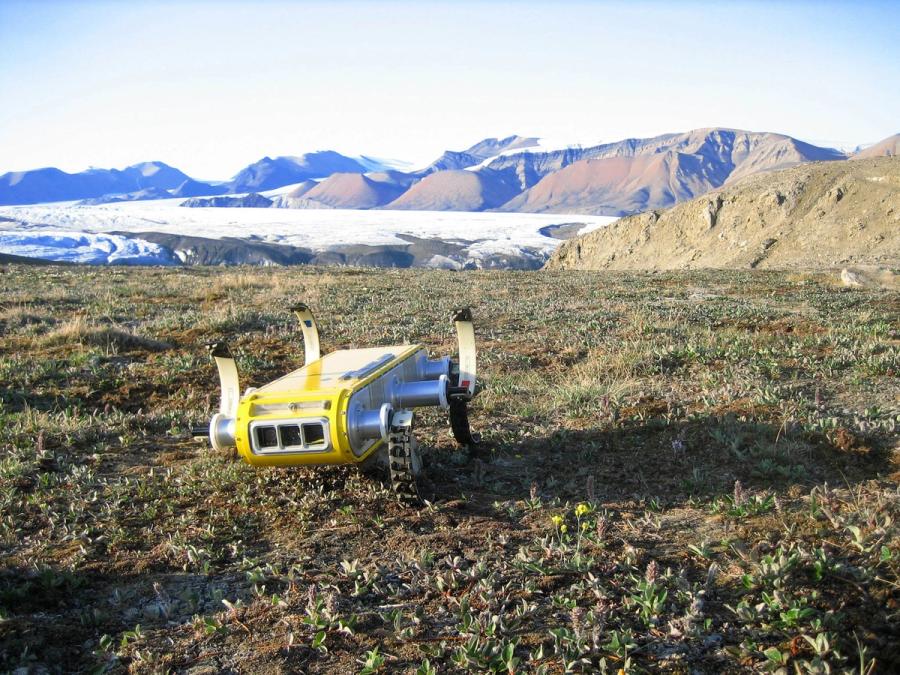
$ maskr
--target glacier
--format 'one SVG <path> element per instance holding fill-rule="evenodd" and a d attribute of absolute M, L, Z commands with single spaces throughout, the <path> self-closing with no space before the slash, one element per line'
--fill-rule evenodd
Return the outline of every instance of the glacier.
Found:
<path fill-rule="evenodd" d="M 477 212 L 323 209 L 229 208 L 181 208 L 182 198 L 92 205 L 80 205 L 72 202 L 0 207 L 0 226 L 6 227 L 0 242 L 0 252 L 50 259 L 97 263 L 176 264 L 182 262 L 161 247 L 117 234 L 153 232 L 219 239 L 228 237 L 301 247 L 320 252 L 347 245 L 403 245 L 407 243 L 399 234 L 464 244 L 466 256 L 476 261 L 492 254 L 529 254 L 549 255 L 561 241 L 542 233 L 541 229 L 556 224 L 579 223 L 583 232 L 605 226 L 617 218 L 603 216 Z"/>
<path fill-rule="evenodd" d="M 18 231 L 2 230 L 0 234 L 0 252 L 14 255 L 60 262 L 83 263 L 91 264 L 174 265 L 180 262 L 166 249 L 150 242 L 119 235 L 47 230 L 33 231 Z"/>

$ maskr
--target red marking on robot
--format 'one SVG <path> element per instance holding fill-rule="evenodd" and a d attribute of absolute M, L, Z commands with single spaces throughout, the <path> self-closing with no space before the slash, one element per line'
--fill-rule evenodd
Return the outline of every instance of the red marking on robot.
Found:
<path fill-rule="evenodd" d="M 464 387 L 468 387 L 471 381 L 465 380 L 463 381 L 462 381 L 460 386 Z"/>

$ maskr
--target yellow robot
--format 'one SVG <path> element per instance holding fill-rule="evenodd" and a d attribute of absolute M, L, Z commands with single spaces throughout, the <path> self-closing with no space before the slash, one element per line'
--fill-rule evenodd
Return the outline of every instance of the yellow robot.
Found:
<path fill-rule="evenodd" d="M 413 433 L 413 408 L 436 405 L 448 410 L 453 435 L 460 444 L 471 448 L 476 444 L 468 422 L 467 404 L 476 393 L 476 349 L 471 310 L 461 309 L 453 314 L 459 346 L 459 360 L 444 357 L 431 360 L 422 345 L 403 345 L 341 350 L 321 356 L 316 320 L 307 305 L 294 306 L 304 338 L 305 365 L 264 386 L 248 389 L 241 395 L 237 366 L 225 342 L 208 345 L 218 370 L 221 388 L 221 405 L 207 427 L 196 427 L 193 435 L 207 437 L 215 449 L 235 448 L 244 461 L 256 466 L 334 465 L 368 463 L 380 454 L 387 459 L 393 488 L 402 499 L 417 500 L 416 478 L 422 468 Z"/>

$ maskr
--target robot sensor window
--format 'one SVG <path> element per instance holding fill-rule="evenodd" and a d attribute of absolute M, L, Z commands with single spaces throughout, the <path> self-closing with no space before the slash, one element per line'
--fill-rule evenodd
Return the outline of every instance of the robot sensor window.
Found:
<path fill-rule="evenodd" d="M 319 424 L 303 424 L 303 430 L 304 444 L 308 447 L 324 447 L 326 443 L 325 438 L 325 431 L 323 425 Z"/>
<path fill-rule="evenodd" d="M 327 435 L 324 423 L 318 422 L 300 424 L 290 423 L 265 425 L 261 424 L 252 426 L 253 450 L 260 454 L 274 453 L 289 450 L 323 450 L 328 448 Z"/>
<path fill-rule="evenodd" d="M 257 444 L 261 449 L 268 448 L 275 448 L 279 447 L 275 426 L 261 426 L 256 428 L 256 436 Z"/>

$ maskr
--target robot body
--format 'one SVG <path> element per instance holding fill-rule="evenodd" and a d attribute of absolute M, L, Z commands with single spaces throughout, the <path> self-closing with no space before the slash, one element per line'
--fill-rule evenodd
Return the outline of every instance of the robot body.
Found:
<path fill-rule="evenodd" d="M 237 368 L 228 347 L 222 342 L 209 346 L 218 369 L 222 395 L 220 408 L 207 428 L 199 427 L 194 434 L 207 436 L 215 449 L 234 447 L 243 460 L 254 466 L 284 466 L 362 464 L 383 450 L 392 472 L 407 494 L 419 464 L 412 435 L 412 408 L 434 406 L 449 410 L 453 434 L 462 445 L 473 445 L 465 406 L 475 393 L 475 344 L 470 312 L 464 309 L 454 315 L 460 348 L 459 362 L 447 357 L 432 360 L 421 345 L 401 345 L 342 350 L 320 356 L 317 326 L 309 308 L 302 304 L 295 308 L 303 330 L 306 359 L 305 365 L 257 389 L 249 389 L 241 396 Z"/>

